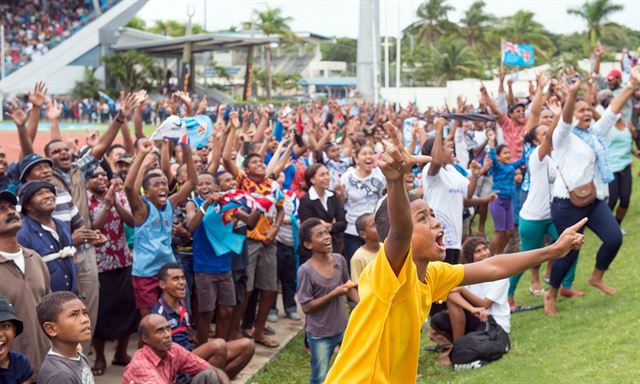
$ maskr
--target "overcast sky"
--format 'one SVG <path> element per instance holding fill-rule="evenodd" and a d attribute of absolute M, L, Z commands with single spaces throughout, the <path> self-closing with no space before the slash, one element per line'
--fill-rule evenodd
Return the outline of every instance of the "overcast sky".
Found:
<path fill-rule="evenodd" d="M 192 4 L 196 7 L 193 21 L 201 24 L 205 23 L 205 1 L 206 3 L 206 27 L 210 30 L 222 30 L 249 20 L 253 9 L 263 10 L 268 6 L 282 8 L 284 15 L 292 17 L 291 27 L 295 31 L 308 31 L 327 36 L 344 37 L 357 37 L 359 0 L 276 0 L 264 1 L 242 0 L 186 0 L 182 1 L 168 0 L 151 0 L 137 15 L 147 21 L 174 19 L 187 21 L 187 5 Z M 564 34 L 585 30 L 587 25 L 580 18 L 567 14 L 565 9 L 583 4 L 583 0 L 519 0 L 486 0 L 486 11 L 497 16 L 509 16 L 521 9 L 533 11 L 536 15 L 536 20 L 544 25 L 551 32 Z M 399 27 L 404 28 L 416 19 L 415 12 L 421 0 L 380 0 L 380 26 L 381 34 L 395 35 Z M 640 31 L 640 0 L 612 0 L 616 3 L 624 5 L 624 11 L 614 14 L 611 20 Z M 449 15 L 452 21 L 458 21 L 473 0 L 449 0 L 448 3 L 457 9 Z"/>

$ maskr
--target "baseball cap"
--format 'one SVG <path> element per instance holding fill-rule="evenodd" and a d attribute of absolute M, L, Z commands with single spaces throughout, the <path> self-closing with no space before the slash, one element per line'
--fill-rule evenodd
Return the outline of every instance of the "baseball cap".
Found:
<path fill-rule="evenodd" d="M 116 161 L 116 163 L 119 162 L 123 162 L 128 164 L 132 164 L 133 160 L 133 156 L 127 153 L 123 153 L 119 155 Z"/>
<path fill-rule="evenodd" d="M 607 76 L 608 81 L 609 80 L 614 78 L 618 78 L 621 79 L 622 77 L 622 75 L 620 71 L 616 69 L 612 69 Z"/>

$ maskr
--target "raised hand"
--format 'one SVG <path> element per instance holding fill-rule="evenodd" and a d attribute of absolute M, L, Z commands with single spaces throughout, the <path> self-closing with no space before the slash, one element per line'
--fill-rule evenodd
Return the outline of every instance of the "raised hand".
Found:
<path fill-rule="evenodd" d="M 640 84 L 640 66 L 636 66 L 632 68 L 631 69 L 629 81 L 636 89 Z"/>
<path fill-rule="evenodd" d="M 139 107 L 144 100 L 143 96 L 138 92 L 136 93 L 127 93 L 123 100 L 121 102 L 121 109 L 120 111 L 125 118 L 129 116 L 133 109 Z M 143 93 L 146 95 L 146 92 Z"/>
<path fill-rule="evenodd" d="M 411 171 L 411 168 L 418 163 L 426 163 L 431 161 L 432 157 L 422 155 L 414 156 L 410 155 L 400 140 L 397 127 L 391 122 L 387 122 L 384 126 L 386 132 L 390 143 L 386 148 L 379 161 L 378 165 L 388 181 L 393 181 L 402 180 L 405 174 Z"/>
<path fill-rule="evenodd" d="M 601 43 L 598 43 L 598 44 L 594 49 L 593 53 L 596 58 L 600 58 L 603 54 L 604 52 L 604 48 Z"/>
<path fill-rule="evenodd" d="M 202 98 L 198 103 L 196 113 L 196 115 L 198 115 L 206 111 L 207 107 L 208 107 L 207 96 L 205 95 L 204 94 Z"/>
<path fill-rule="evenodd" d="M 575 78 L 575 81 L 568 86 L 568 89 L 571 94 L 576 94 L 580 88 L 581 82 L 579 78 Z"/>
<path fill-rule="evenodd" d="M 552 246 L 554 250 L 557 257 L 563 257 L 567 254 L 572 250 L 579 250 L 584 242 L 584 235 L 578 232 L 582 229 L 582 227 L 587 223 L 588 219 L 586 217 L 581 220 L 572 226 L 564 230 L 556 242 Z"/>
<path fill-rule="evenodd" d="M 230 112 L 229 117 L 229 122 L 235 129 L 240 128 L 241 125 L 238 113 L 238 112 L 234 110 Z"/>
<path fill-rule="evenodd" d="M 116 183 L 112 180 L 112 181 L 105 195 L 105 203 L 108 207 L 112 207 L 116 204 L 115 203 Z"/>
<path fill-rule="evenodd" d="M 28 111 L 24 111 L 19 107 L 21 106 L 17 106 L 11 113 L 7 112 L 5 113 L 7 117 L 9 117 L 15 123 L 17 127 L 24 127 L 25 124 L 28 118 L 28 113 L 29 113 L 31 109 L 26 110 Z"/>
<path fill-rule="evenodd" d="M 33 104 L 33 106 L 38 108 L 42 106 L 46 99 L 46 95 L 47 91 L 46 84 L 42 81 L 38 81 L 35 85 L 33 91 L 28 94 L 29 101 Z"/>
<path fill-rule="evenodd" d="M 559 100 L 555 101 L 557 102 L 551 103 L 553 102 L 548 102 L 546 105 L 547 109 L 552 112 L 554 116 L 559 116 L 562 112 L 562 106 Z"/>
<path fill-rule="evenodd" d="M 49 121 L 58 120 L 60 117 L 62 112 L 62 108 L 55 98 L 51 98 L 51 101 L 47 104 L 46 115 L 46 116 Z"/>

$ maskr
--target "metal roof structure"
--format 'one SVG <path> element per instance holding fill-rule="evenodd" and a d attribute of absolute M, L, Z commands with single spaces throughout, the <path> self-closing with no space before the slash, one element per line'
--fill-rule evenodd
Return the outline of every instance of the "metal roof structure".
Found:
<path fill-rule="evenodd" d="M 357 82 L 356 77 L 311 77 L 309 78 L 304 78 L 300 81 L 300 85 L 305 86 L 313 85 L 316 86 L 331 86 L 335 87 L 344 86 L 356 86 Z"/>
<path fill-rule="evenodd" d="M 192 53 L 208 52 L 221 49 L 228 49 L 239 48 L 269 44 L 278 42 L 278 38 L 230 36 L 226 34 L 210 33 L 170 38 L 164 38 L 156 40 L 140 42 L 128 44 L 117 45 L 110 47 L 116 51 L 122 51 L 135 50 L 155 56 L 172 56 L 181 55 L 183 51 L 185 43 L 192 42 Z"/>

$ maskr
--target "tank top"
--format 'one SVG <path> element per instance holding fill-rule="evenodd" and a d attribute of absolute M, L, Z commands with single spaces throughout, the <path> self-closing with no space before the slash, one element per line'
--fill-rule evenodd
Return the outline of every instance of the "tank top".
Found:
<path fill-rule="evenodd" d="M 138 277 L 148 277 L 155 276 L 159 270 L 164 264 L 176 261 L 171 247 L 173 214 L 173 209 L 170 199 L 163 208 L 159 209 L 146 198 L 142 197 L 143 202 L 146 204 L 148 212 L 145 222 L 140 225 L 135 227 L 135 235 L 133 257 L 132 275 Z"/>

